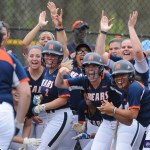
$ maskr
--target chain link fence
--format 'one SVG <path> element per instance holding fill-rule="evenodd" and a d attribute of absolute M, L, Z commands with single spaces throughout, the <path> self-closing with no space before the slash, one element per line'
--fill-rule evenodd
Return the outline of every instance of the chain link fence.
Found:
<path fill-rule="evenodd" d="M 129 14 L 136 9 L 139 13 L 138 21 L 136 26 L 136 30 L 141 40 L 148 39 L 150 38 L 150 32 L 149 28 L 150 24 L 150 18 L 149 20 L 150 13 L 149 9 L 150 7 L 149 0 L 55 0 L 53 1 L 57 6 L 58 8 L 63 9 L 64 13 L 63 17 L 64 21 L 63 23 L 67 33 L 68 41 L 72 41 L 72 34 L 71 27 L 74 22 L 79 19 L 85 21 L 89 24 L 90 28 L 88 31 L 87 41 L 91 41 L 94 45 L 95 43 L 99 28 L 99 24 L 102 10 L 104 10 L 106 15 L 110 18 L 114 18 L 113 23 L 113 27 L 108 35 L 107 42 L 116 35 L 119 35 L 123 37 L 128 37 L 128 32 L 127 25 Z M 11 37 L 9 38 L 12 39 L 8 41 L 8 49 L 12 49 L 22 60 L 21 47 L 21 41 L 25 36 L 38 22 L 38 18 L 41 11 L 45 10 L 47 13 L 47 19 L 49 22 L 47 26 L 43 29 L 53 32 L 55 35 L 54 29 L 47 6 L 47 0 L 7 0 L 1 1 L 0 10 L 0 20 L 7 22 L 10 26 Z"/>

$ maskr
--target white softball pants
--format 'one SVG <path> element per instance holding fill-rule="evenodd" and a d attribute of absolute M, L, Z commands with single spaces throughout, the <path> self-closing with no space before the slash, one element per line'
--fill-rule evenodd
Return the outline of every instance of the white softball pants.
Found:
<path fill-rule="evenodd" d="M 8 150 L 8 148 L 12 139 L 14 135 L 15 130 L 14 119 L 14 112 L 12 106 L 8 103 L 4 102 L 0 104 L 0 149 L 3 150 Z"/>
<path fill-rule="evenodd" d="M 55 110 L 54 114 L 53 112 L 49 113 L 49 121 L 41 137 L 42 141 L 42 142 L 37 149 L 38 150 L 53 150 L 57 148 L 63 139 L 66 134 L 67 134 L 71 127 L 72 117 L 72 110 L 71 112 L 70 108 L 63 108 L 65 109 Z"/>

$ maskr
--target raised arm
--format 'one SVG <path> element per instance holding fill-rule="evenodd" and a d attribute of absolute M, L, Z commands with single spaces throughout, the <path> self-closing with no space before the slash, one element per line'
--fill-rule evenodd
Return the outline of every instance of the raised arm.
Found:
<path fill-rule="evenodd" d="M 100 24 L 99 34 L 97 39 L 96 44 L 95 52 L 99 53 L 101 56 L 105 53 L 105 43 L 107 32 L 111 29 L 112 25 L 113 24 L 109 25 L 110 20 L 106 17 L 108 16 L 104 16 L 104 11 L 102 11 L 102 14 Z"/>
<path fill-rule="evenodd" d="M 63 14 L 63 10 L 61 8 L 60 13 L 59 15 L 58 12 L 59 8 L 56 8 L 56 7 L 55 3 L 51 2 L 48 2 L 47 5 L 48 10 L 49 8 L 50 14 L 50 15 L 54 24 L 56 32 L 57 40 L 63 45 L 64 53 L 64 58 L 68 57 L 69 53 L 68 49 L 67 48 L 67 38 L 65 30 L 63 26 L 62 19 Z"/>
<path fill-rule="evenodd" d="M 68 87 L 65 81 L 65 79 L 63 79 L 63 76 L 69 74 L 70 70 L 69 69 L 65 67 L 62 67 L 60 68 L 55 81 L 55 86 L 59 88 L 68 89 Z"/>
<path fill-rule="evenodd" d="M 139 61 L 143 60 L 144 59 L 144 55 L 142 49 L 141 43 L 139 39 L 135 30 L 135 26 L 137 21 L 138 16 L 138 12 L 136 11 L 134 11 L 130 14 L 128 24 L 128 28 L 130 36 L 130 37 L 132 44 L 135 56 L 135 59 Z"/>
<path fill-rule="evenodd" d="M 46 11 L 42 11 L 39 16 L 39 20 L 37 25 L 27 34 L 23 40 L 22 46 L 23 46 L 22 52 L 25 54 L 27 53 L 27 49 L 30 44 L 34 38 L 35 38 L 37 34 L 40 30 L 41 29 L 45 26 L 47 25 L 48 21 L 44 20 L 46 19 Z"/>

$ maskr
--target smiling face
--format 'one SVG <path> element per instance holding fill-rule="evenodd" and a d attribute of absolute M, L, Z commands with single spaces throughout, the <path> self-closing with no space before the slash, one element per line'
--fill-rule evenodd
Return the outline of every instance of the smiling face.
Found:
<path fill-rule="evenodd" d="M 134 52 L 132 46 L 131 40 L 130 39 L 126 39 L 122 41 L 121 45 L 121 49 L 122 57 L 124 60 L 128 60 L 129 61 L 134 59 Z"/>
<path fill-rule="evenodd" d="M 83 57 L 89 52 L 90 52 L 88 48 L 84 47 L 80 47 L 76 52 L 76 58 L 77 64 L 79 68 L 82 66 L 83 61 Z"/>
<path fill-rule="evenodd" d="M 59 65 L 58 61 L 59 57 L 58 55 L 52 54 L 44 54 L 44 60 L 47 68 L 52 69 L 56 69 Z"/>
<path fill-rule="evenodd" d="M 47 31 L 43 32 L 42 32 L 39 37 L 39 42 L 41 46 L 45 46 L 45 45 L 49 40 L 53 40 L 53 37 L 51 33 Z"/>
<path fill-rule="evenodd" d="M 130 83 L 129 80 L 129 75 L 127 74 L 120 74 L 116 75 L 113 77 L 116 84 L 120 89 L 127 89 Z"/>
<path fill-rule="evenodd" d="M 27 56 L 27 59 L 29 63 L 29 66 L 33 69 L 38 69 L 41 65 L 41 59 L 42 57 L 41 50 L 34 48 L 30 50 Z"/>

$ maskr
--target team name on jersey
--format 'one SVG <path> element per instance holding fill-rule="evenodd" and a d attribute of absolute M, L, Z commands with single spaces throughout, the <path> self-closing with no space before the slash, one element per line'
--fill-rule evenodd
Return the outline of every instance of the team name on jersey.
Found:
<path fill-rule="evenodd" d="M 82 73 L 80 73 L 80 74 L 74 71 L 73 70 L 70 74 L 71 77 L 74 78 L 78 76 L 82 76 Z"/>
<path fill-rule="evenodd" d="M 49 80 L 45 79 L 43 79 L 41 85 L 42 86 L 49 88 L 52 88 L 54 84 L 54 81 Z"/>
<path fill-rule="evenodd" d="M 94 93 L 87 93 L 88 97 L 89 100 L 94 101 L 99 101 L 108 100 L 108 91 L 104 91 L 106 92 Z"/>
<path fill-rule="evenodd" d="M 31 93 L 41 93 L 41 86 L 34 86 L 30 85 L 31 91 Z"/>

